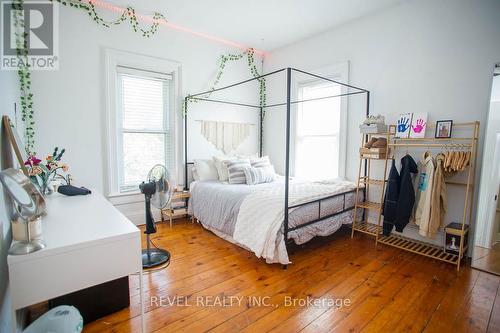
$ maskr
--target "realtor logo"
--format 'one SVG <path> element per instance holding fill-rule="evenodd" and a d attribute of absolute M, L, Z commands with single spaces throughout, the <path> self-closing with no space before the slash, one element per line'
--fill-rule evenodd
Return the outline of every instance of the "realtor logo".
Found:
<path fill-rule="evenodd" d="M 58 70 L 58 6 L 49 1 L 40 0 L 34 1 L 1 1 L 1 62 L 0 69 L 5 70 L 16 70 L 26 64 L 33 70 Z M 24 4 L 20 8 L 20 3 Z"/>

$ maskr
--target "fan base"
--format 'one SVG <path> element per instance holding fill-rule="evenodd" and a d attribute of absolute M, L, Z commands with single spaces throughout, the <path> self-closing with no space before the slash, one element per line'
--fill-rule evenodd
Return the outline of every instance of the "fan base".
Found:
<path fill-rule="evenodd" d="M 143 268 L 149 268 L 153 267 L 169 262 L 171 256 L 169 252 L 165 250 L 161 249 L 150 249 L 149 251 L 147 250 L 142 250 L 142 264 Z"/>

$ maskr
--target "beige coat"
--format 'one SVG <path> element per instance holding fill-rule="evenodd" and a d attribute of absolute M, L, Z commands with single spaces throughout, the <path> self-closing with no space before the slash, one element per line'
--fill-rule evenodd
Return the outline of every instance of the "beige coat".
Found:
<path fill-rule="evenodd" d="M 431 195 L 431 210 L 430 219 L 427 232 L 427 237 L 434 237 L 439 228 L 442 226 L 447 210 L 447 193 L 444 175 L 444 168 L 445 154 L 438 154 L 435 159 L 436 166 L 434 175 L 433 184 Z"/>
<path fill-rule="evenodd" d="M 420 171 L 417 180 L 415 218 L 415 222 L 419 227 L 419 233 L 423 236 L 429 236 L 429 224 L 431 216 L 431 208 L 433 183 L 434 179 L 435 165 L 432 156 L 429 152 L 424 152 L 421 162 Z"/>

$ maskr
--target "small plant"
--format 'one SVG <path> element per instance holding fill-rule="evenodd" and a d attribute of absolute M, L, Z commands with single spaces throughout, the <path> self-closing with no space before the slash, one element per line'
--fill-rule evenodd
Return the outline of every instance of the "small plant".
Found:
<path fill-rule="evenodd" d="M 34 155 L 30 156 L 24 163 L 27 169 L 30 179 L 40 190 L 41 194 L 49 194 L 53 191 L 50 188 L 51 182 L 57 179 L 61 179 L 68 183 L 69 174 L 67 177 L 61 174 L 60 172 L 67 172 L 69 168 L 67 164 L 60 162 L 65 152 L 65 148 L 60 150 L 56 146 L 52 154 L 47 156 L 44 161 L 38 158 Z"/>

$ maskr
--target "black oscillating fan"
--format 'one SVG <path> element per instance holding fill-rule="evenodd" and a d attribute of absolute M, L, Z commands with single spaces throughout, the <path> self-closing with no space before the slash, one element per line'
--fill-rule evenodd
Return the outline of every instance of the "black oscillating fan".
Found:
<path fill-rule="evenodd" d="M 142 182 L 139 186 L 140 190 L 145 196 L 146 229 L 145 232 L 147 239 L 147 248 L 142 250 L 142 262 L 143 268 L 149 268 L 169 262 L 170 258 L 170 253 L 166 250 L 158 248 L 151 243 L 150 234 L 156 233 L 157 230 L 154 219 L 151 212 L 151 205 L 161 210 L 167 206 L 171 201 L 173 190 L 167 169 L 162 165 L 155 165 L 148 174 L 148 182 Z"/>

